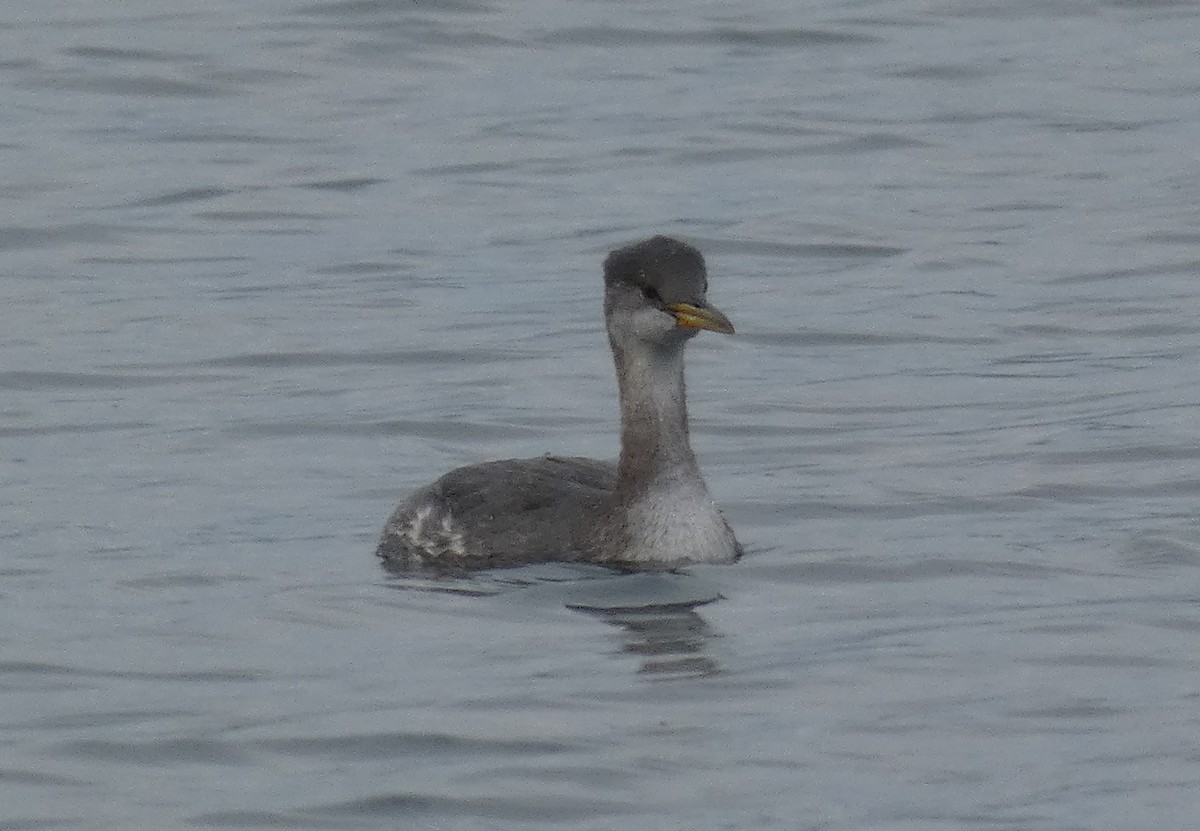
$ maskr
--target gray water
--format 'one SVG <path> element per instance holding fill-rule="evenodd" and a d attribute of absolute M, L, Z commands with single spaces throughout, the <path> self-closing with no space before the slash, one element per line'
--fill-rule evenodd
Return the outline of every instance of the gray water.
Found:
<path fill-rule="evenodd" d="M 1185 829 L 1200 811 L 1200 280 L 1200 9 L 1191 2 L 481 2 L 131 2 L 3 4 L 0 224 L 0 828 L 861 829 Z M 371 555 L 375 536 L 399 495 L 458 463 L 547 452 L 615 455 L 615 390 L 600 318 L 600 262 L 609 248 L 659 231 L 687 237 L 708 255 L 712 296 L 741 334 L 697 337 L 688 355 L 694 442 L 713 490 L 751 553 L 739 564 L 654 576 L 550 565 L 440 582 L 389 576 Z"/>

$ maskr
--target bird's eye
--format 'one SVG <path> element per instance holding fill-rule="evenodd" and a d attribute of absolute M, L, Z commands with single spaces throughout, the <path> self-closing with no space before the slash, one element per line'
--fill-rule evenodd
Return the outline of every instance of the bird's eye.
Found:
<path fill-rule="evenodd" d="M 657 289 L 652 286 L 642 286 L 642 292 L 645 298 L 649 301 L 657 304 L 662 302 L 662 299 Z"/>

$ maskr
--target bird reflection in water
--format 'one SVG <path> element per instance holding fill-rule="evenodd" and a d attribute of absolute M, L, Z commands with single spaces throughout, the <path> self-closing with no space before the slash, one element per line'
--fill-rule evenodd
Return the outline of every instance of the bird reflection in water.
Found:
<path fill-rule="evenodd" d="M 685 573 L 661 572 L 614 574 L 611 570 L 593 566 L 544 564 L 527 568 L 450 576 L 444 573 L 415 575 L 408 569 L 394 571 L 396 589 L 474 597 L 520 596 L 522 603 L 532 603 L 538 596 L 608 623 L 620 630 L 622 653 L 635 656 L 641 660 L 638 673 L 661 679 L 707 677 L 722 671 L 711 651 L 711 643 L 718 635 L 697 609 L 723 599 L 716 587 Z"/>
<path fill-rule="evenodd" d="M 638 657 L 641 661 L 638 673 L 664 678 L 702 677 L 716 675 L 721 669 L 709 651 L 710 644 L 716 633 L 696 609 L 718 598 L 691 602 L 631 607 L 612 607 L 600 608 L 568 604 L 569 608 L 597 617 L 621 630 L 623 641 L 621 651 Z"/>

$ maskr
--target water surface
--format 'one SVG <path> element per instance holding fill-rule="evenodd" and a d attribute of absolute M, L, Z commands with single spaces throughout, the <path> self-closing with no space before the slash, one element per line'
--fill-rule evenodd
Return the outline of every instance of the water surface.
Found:
<path fill-rule="evenodd" d="M 1193 3 L 689 3 L 273 2 L 4 9 L 9 117 L 0 124 L 4 304 L 0 307 L 0 826 L 5 828 L 878 829 L 1191 828 L 1200 794 L 1200 532 L 1197 528 L 1200 215 L 1198 14 Z M 600 262 L 609 248 L 661 231 L 689 238 L 709 257 L 712 299 L 738 324 L 738 338 L 697 337 L 688 356 L 694 441 L 709 482 L 751 553 L 739 564 L 656 576 L 552 565 L 448 581 L 396 578 L 371 557 L 375 536 L 399 495 L 457 463 L 546 452 L 615 455 L 615 388 L 600 321 Z"/>

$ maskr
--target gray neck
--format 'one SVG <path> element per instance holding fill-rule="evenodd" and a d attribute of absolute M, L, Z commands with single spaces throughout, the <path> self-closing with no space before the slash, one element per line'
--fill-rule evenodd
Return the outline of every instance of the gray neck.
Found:
<path fill-rule="evenodd" d="M 618 472 L 617 496 L 620 503 L 636 499 L 652 488 L 667 486 L 681 480 L 702 481 L 689 441 L 683 362 L 684 341 L 666 346 L 626 348 L 613 344 L 620 396 L 622 441 Z"/>

